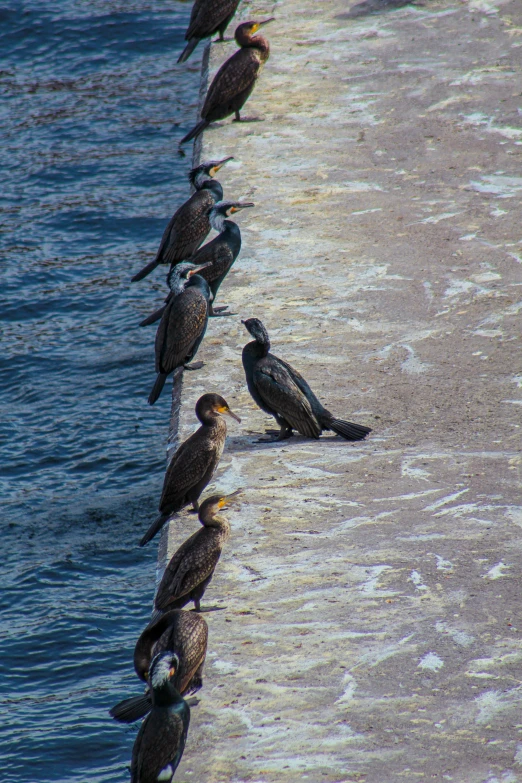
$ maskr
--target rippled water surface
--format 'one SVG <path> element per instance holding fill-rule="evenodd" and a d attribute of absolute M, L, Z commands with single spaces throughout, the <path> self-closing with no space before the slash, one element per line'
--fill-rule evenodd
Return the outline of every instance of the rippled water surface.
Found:
<path fill-rule="evenodd" d="M 189 194 L 185 176 L 190 160 L 177 157 L 177 141 L 195 118 L 201 51 L 183 66 L 176 66 L 191 6 L 174 0 L 160 2 L 99 0 L 0 1 L 0 166 L 2 351 L 0 355 L 2 535 L 0 657 L 1 698 L 0 755 L 2 781 L 32 783 L 55 781 L 125 781 L 135 730 L 111 722 L 106 709 L 137 686 L 131 670 L 133 644 L 150 614 L 157 547 L 138 550 L 136 543 L 154 514 L 164 468 L 169 395 L 165 393 L 153 409 L 145 403 L 153 381 L 153 330 L 137 328 L 140 317 L 157 307 L 164 284 L 163 272 L 131 288 L 129 278 L 154 254 L 167 219 Z"/>

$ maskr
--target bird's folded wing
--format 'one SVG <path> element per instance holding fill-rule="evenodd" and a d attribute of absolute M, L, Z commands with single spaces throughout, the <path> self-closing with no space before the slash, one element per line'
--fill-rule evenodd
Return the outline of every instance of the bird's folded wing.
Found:
<path fill-rule="evenodd" d="M 200 481 L 210 467 L 215 454 L 215 447 L 209 440 L 198 437 L 199 430 L 182 444 L 174 456 L 166 471 L 162 494 L 159 507 L 160 511 L 176 503 L 184 497 L 188 491 Z"/>
<path fill-rule="evenodd" d="M 216 566 L 220 556 L 220 551 L 202 546 L 188 554 L 180 565 L 172 582 L 172 587 L 176 595 L 180 597 L 189 593 L 206 579 L 212 573 Z"/>
<path fill-rule="evenodd" d="M 156 593 L 155 602 L 155 606 L 160 609 L 165 608 L 169 602 L 171 598 L 181 597 L 173 590 L 173 586 L 178 582 L 177 577 L 178 569 L 182 569 L 185 574 L 185 566 L 183 565 L 188 553 L 193 546 L 198 534 L 202 531 L 197 531 L 184 542 L 174 554 L 166 567 Z"/>
<path fill-rule="evenodd" d="M 185 35 L 185 40 L 188 40 L 194 36 L 200 38 L 208 37 L 213 34 L 216 29 L 230 14 L 234 12 L 238 4 L 238 0 L 214 0 L 214 3 L 196 1 L 193 8 L 189 25 Z"/>
<path fill-rule="evenodd" d="M 162 334 L 162 342 L 159 363 L 160 371 L 168 373 L 172 371 L 186 360 L 194 343 L 200 336 L 206 324 L 208 305 L 206 300 L 202 293 L 195 288 L 190 288 L 178 296 L 173 298 L 172 303 L 165 312 L 162 322 L 166 321 Z M 162 328 L 161 323 L 157 334 Z"/>
<path fill-rule="evenodd" d="M 181 717 L 177 720 L 170 717 L 166 720 L 163 714 L 156 714 L 152 711 L 143 724 L 139 734 L 144 730 L 139 749 L 139 768 L 140 776 L 131 777 L 131 783 L 139 783 L 146 779 L 157 779 L 156 775 L 152 776 L 146 775 L 151 770 L 155 770 L 159 773 L 169 765 L 174 770 L 180 761 L 184 747 L 185 734 Z"/>
<path fill-rule="evenodd" d="M 321 428 L 314 415 L 309 401 L 294 380 L 286 367 L 273 357 L 269 364 L 259 366 L 254 369 L 254 382 L 259 393 L 268 406 L 277 411 L 291 426 L 302 434 L 312 437 L 318 437 L 321 432 Z"/>
<path fill-rule="evenodd" d="M 201 274 L 207 281 L 210 284 L 224 273 L 226 272 L 233 262 L 234 259 L 232 251 L 228 245 L 221 243 L 216 249 L 212 261 L 212 266 L 207 269 L 201 271 Z"/>
<path fill-rule="evenodd" d="M 208 218 L 208 213 L 214 202 L 212 194 L 206 189 L 202 189 L 193 194 L 189 200 L 177 211 L 172 220 L 168 245 L 164 251 L 163 263 L 176 263 L 189 257 L 208 234 L 210 230 L 210 224 Z"/>
<path fill-rule="evenodd" d="M 238 51 L 221 66 L 214 78 L 209 88 L 201 114 L 204 119 L 210 112 L 218 106 L 225 105 L 251 86 L 257 77 L 260 67 L 260 63 L 253 51 L 245 48 Z"/>

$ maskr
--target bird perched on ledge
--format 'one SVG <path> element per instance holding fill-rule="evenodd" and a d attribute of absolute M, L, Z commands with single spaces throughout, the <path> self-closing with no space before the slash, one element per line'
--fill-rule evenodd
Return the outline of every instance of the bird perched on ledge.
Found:
<path fill-rule="evenodd" d="M 144 278 L 160 264 L 173 264 L 181 262 L 191 256 L 203 242 L 210 231 L 208 212 L 215 203 L 223 199 L 223 189 L 220 183 L 213 178 L 223 165 L 233 158 L 229 157 L 220 161 L 208 161 L 201 164 L 189 172 L 188 179 L 197 190 L 174 214 L 164 231 L 156 257 L 132 278 L 131 282 L 136 282 Z"/>
<path fill-rule="evenodd" d="M 216 495 L 206 499 L 201 505 L 199 511 L 199 519 L 203 527 L 186 540 L 172 557 L 166 568 L 155 597 L 155 609 L 181 608 L 191 601 L 194 601 L 196 613 L 201 611 L 200 602 L 208 585 L 211 580 L 220 557 L 222 549 L 230 534 L 230 524 L 226 518 L 219 515 L 219 511 L 230 503 L 233 498 L 239 494 L 240 490 L 228 495 Z"/>
<path fill-rule="evenodd" d="M 195 255 L 190 258 L 190 262 L 199 266 L 199 275 L 208 282 L 212 294 L 209 312 L 210 317 L 230 314 L 220 312 L 228 308 L 225 306 L 216 308 L 214 304 L 219 287 L 230 270 L 241 249 L 241 233 L 238 226 L 232 221 L 225 218 L 241 209 L 256 206 L 252 203 L 246 203 L 227 201 L 220 201 L 209 211 L 209 218 L 212 228 L 221 233 L 208 243 L 199 248 Z M 173 295 L 169 293 L 163 306 L 146 318 L 139 326 L 146 326 L 160 319 Z"/>
<path fill-rule="evenodd" d="M 291 437 L 293 428 L 306 437 L 318 438 L 324 430 L 332 430 L 346 439 L 354 441 L 363 439 L 371 432 L 370 428 L 335 418 L 318 400 L 303 377 L 289 364 L 270 353 L 270 341 L 267 331 L 259 319 L 251 318 L 242 322 L 255 339 L 243 348 L 242 359 L 249 391 L 257 405 L 275 418 L 280 428 L 279 434 L 271 441 L 283 440 Z"/>
<path fill-rule="evenodd" d="M 231 411 L 225 399 L 217 394 L 208 393 L 200 397 L 196 405 L 195 412 L 202 426 L 185 441 L 181 445 L 174 455 L 166 471 L 159 507 L 160 514 L 140 541 L 142 547 L 155 536 L 171 516 L 189 504 L 193 505 L 194 510 L 199 511 L 198 500 L 204 489 L 211 480 L 223 452 L 227 430 L 223 415 L 229 415 L 240 423 L 240 418 Z"/>
<path fill-rule="evenodd" d="M 167 651 L 174 652 L 180 661 L 172 683 L 182 696 L 194 693 L 202 687 L 202 672 L 206 655 L 208 636 L 208 627 L 203 617 L 194 613 L 176 609 L 166 613 L 148 625 L 139 637 L 134 650 L 134 668 L 139 679 L 147 683 L 152 658 L 159 653 Z M 113 707 L 110 711 L 111 716 L 119 722 L 130 723 L 142 718 L 150 711 L 152 704 L 150 688 L 144 693 L 124 700 Z"/>
<path fill-rule="evenodd" d="M 273 20 L 271 18 L 260 22 L 251 21 L 240 24 L 235 30 L 235 40 L 241 48 L 224 63 L 216 74 L 209 88 L 201 114 L 202 120 L 181 140 L 180 145 L 200 135 L 207 126 L 212 122 L 223 119 L 234 113 L 236 121 L 240 121 L 240 111 L 250 95 L 263 66 L 269 57 L 269 43 L 263 36 L 255 34 L 259 28 Z"/>
<path fill-rule="evenodd" d="M 155 339 L 155 366 L 157 377 L 148 399 L 149 404 L 153 405 L 159 397 L 168 375 L 179 367 L 186 369 L 198 369 L 202 364 L 188 365 L 195 356 L 207 329 L 210 292 L 208 284 L 198 273 L 203 267 L 185 262 L 173 267 L 167 277 L 172 296 L 164 309 Z"/>
<path fill-rule="evenodd" d="M 151 663 L 150 674 L 152 709 L 142 725 L 135 741 L 132 754 L 130 783 L 172 783 L 175 772 L 182 758 L 190 721 L 190 709 L 174 685 L 174 681 L 179 664 L 177 656 L 171 652 L 157 654 Z"/>
<path fill-rule="evenodd" d="M 240 0 L 196 0 L 192 9 L 189 25 L 185 34 L 185 39 L 188 43 L 179 58 L 178 63 L 186 61 L 201 40 L 219 32 L 219 42 L 224 41 L 224 33 L 236 11 Z"/>

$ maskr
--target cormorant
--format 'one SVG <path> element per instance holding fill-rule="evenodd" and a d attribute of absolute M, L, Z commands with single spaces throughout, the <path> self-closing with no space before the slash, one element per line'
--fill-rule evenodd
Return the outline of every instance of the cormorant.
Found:
<path fill-rule="evenodd" d="M 209 88 L 201 114 L 202 120 L 181 140 L 180 145 L 200 135 L 207 126 L 212 122 L 226 118 L 231 114 L 235 114 L 235 120 L 240 121 L 240 111 L 250 95 L 260 74 L 262 67 L 269 57 L 269 43 L 262 35 L 253 35 L 262 26 L 273 20 L 272 18 L 261 22 L 250 21 L 241 24 L 236 28 L 235 35 L 236 42 L 241 48 L 224 63 L 216 74 Z"/>
<path fill-rule="evenodd" d="M 204 336 L 207 327 L 210 296 L 210 290 L 207 281 L 197 273 L 203 268 L 187 262 L 183 262 L 173 267 L 166 278 L 173 296 L 164 309 L 155 339 L 155 368 L 158 375 L 148 399 L 149 404 L 153 405 L 159 397 L 168 375 L 177 368 L 196 369 L 203 365 L 187 365 L 194 358 Z"/>
<path fill-rule="evenodd" d="M 210 231 L 210 225 L 208 217 L 208 211 L 215 203 L 223 199 L 223 189 L 220 183 L 213 179 L 215 175 L 225 163 L 234 158 L 228 157 L 220 161 L 208 161 L 191 170 L 188 176 L 191 183 L 196 189 L 195 193 L 175 212 L 164 231 L 156 257 L 132 278 L 131 282 L 136 282 L 144 278 L 160 264 L 173 264 L 185 260 L 194 253 L 204 240 Z"/>
<path fill-rule="evenodd" d="M 192 504 L 195 511 L 199 510 L 198 498 L 211 479 L 222 455 L 226 436 L 227 426 L 221 415 L 229 415 L 240 423 L 240 418 L 231 411 L 225 399 L 218 394 L 208 393 L 200 397 L 196 405 L 195 412 L 202 426 L 185 441 L 177 450 L 167 468 L 159 508 L 160 514 L 140 541 L 142 547 L 151 540 L 173 514 L 179 511 L 187 505 Z"/>
<path fill-rule="evenodd" d="M 355 441 L 365 438 L 371 430 L 367 427 L 335 418 L 318 400 L 303 377 L 287 363 L 270 353 L 270 341 L 267 331 L 259 319 L 251 318 L 242 322 L 255 339 L 243 348 L 242 359 L 249 391 L 257 405 L 263 410 L 274 417 L 280 427 L 280 431 L 276 437 L 270 440 L 278 441 L 291 437 L 293 428 L 306 437 L 318 438 L 324 430 L 332 430 L 346 439 Z"/>
<path fill-rule="evenodd" d="M 224 33 L 238 7 L 239 0 L 196 0 L 192 9 L 189 25 L 185 34 L 185 39 L 188 43 L 179 58 L 178 63 L 186 61 L 201 40 L 219 32 L 219 41 L 224 41 Z"/>
<path fill-rule="evenodd" d="M 139 637 L 134 650 L 134 666 L 137 676 L 147 684 L 151 659 L 160 652 L 170 651 L 175 653 L 180 661 L 172 683 L 182 696 L 194 693 L 202 687 L 202 672 L 207 650 L 208 626 L 202 616 L 191 612 L 176 609 L 166 613 L 148 625 Z M 150 688 L 144 694 L 128 698 L 115 705 L 110 711 L 111 716 L 120 722 L 131 723 L 145 716 L 150 710 L 152 705 Z"/>
<path fill-rule="evenodd" d="M 182 757 L 190 720 L 190 708 L 179 693 L 173 683 L 179 663 L 177 655 L 171 652 L 163 652 L 155 656 L 151 664 L 149 678 L 151 687 L 152 709 L 140 728 L 133 747 L 131 766 L 131 783 L 171 783 Z"/>
<path fill-rule="evenodd" d="M 209 312 L 210 317 L 221 315 L 221 311 L 227 309 L 226 305 L 215 309 L 214 304 L 219 287 L 230 270 L 241 249 L 241 233 L 238 226 L 234 222 L 224 219 L 241 209 L 256 206 L 252 203 L 246 203 L 227 201 L 220 201 L 209 211 L 209 218 L 212 228 L 221 233 L 201 248 L 188 260 L 192 263 L 204 267 L 200 272 L 201 276 L 205 278 L 209 284 L 212 296 Z M 146 326 L 158 320 L 162 315 L 173 294 L 169 293 L 163 306 L 141 322 L 140 326 Z"/>
<path fill-rule="evenodd" d="M 181 608 L 193 600 L 196 613 L 201 611 L 200 602 L 208 585 L 211 580 L 220 557 L 222 549 L 230 534 L 230 525 L 227 519 L 217 513 L 224 507 L 241 491 L 238 490 L 230 495 L 216 495 L 206 499 L 201 505 L 199 511 L 199 519 L 203 527 L 187 539 L 172 557 L 164 573 L 156 594 L 155 603 L 156 609 Z"/>

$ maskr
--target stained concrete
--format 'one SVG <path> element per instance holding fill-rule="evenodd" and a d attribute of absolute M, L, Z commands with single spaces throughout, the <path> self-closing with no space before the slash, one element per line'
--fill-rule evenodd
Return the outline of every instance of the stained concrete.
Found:
<path fill-rule="evenodd" d="M 520 447 L 520 330 L 522 147 L 522 4 L 511 0 L 434 0 L 368 18 L 342 19 L 350 4 L 339 0 L 288 0 L 242 5 L 242 19 L 274 15 L 278 19 L 267 30 L 273 52 L 245 112 L 265 116 L 261 123 L 218 123 L 203 135 L 202 157 L 236 156 L 220 177 L 227 197 L 253 199 L 257 208 L 239 216 L 245 248 L 218 295 L 237 316 L 212 320 L 198 357 L 207 363 L 202 371 L 185 375 L 180 435 L 184 438 L 195 428 L 194 402 L 205 391 L 220 391 L 243 421 L 231 424 L 225 452 L 211 491 L 245 488 L 241 509 L 229 512 L 233 533 L 203 602 L 225 608 L 207 615 L 210 633 L 205 679 L 177 779 L 181 781 L 332 782 L 434 779 L 473 783 L 512 783 L 522 779 L 522 659 L 519 584 L 521 566 Z M 369 441 L 352 445 L 330 435 L 316 442 L 295 437 L 283 444 L 258 445 L 254 439 L 274 422 L 254 406 L 246 388 L 239 353 L 248 336 L 239 318 L 260 316 L 270 332 L 274 352 L 294 364 L 333 413 L 373 427 Z M 186 512 L 169 525 L 170 552 L 196 527 L 194 516 Z M 210 76 L 235 47 L 230 43 L 211 47 Z"/>

